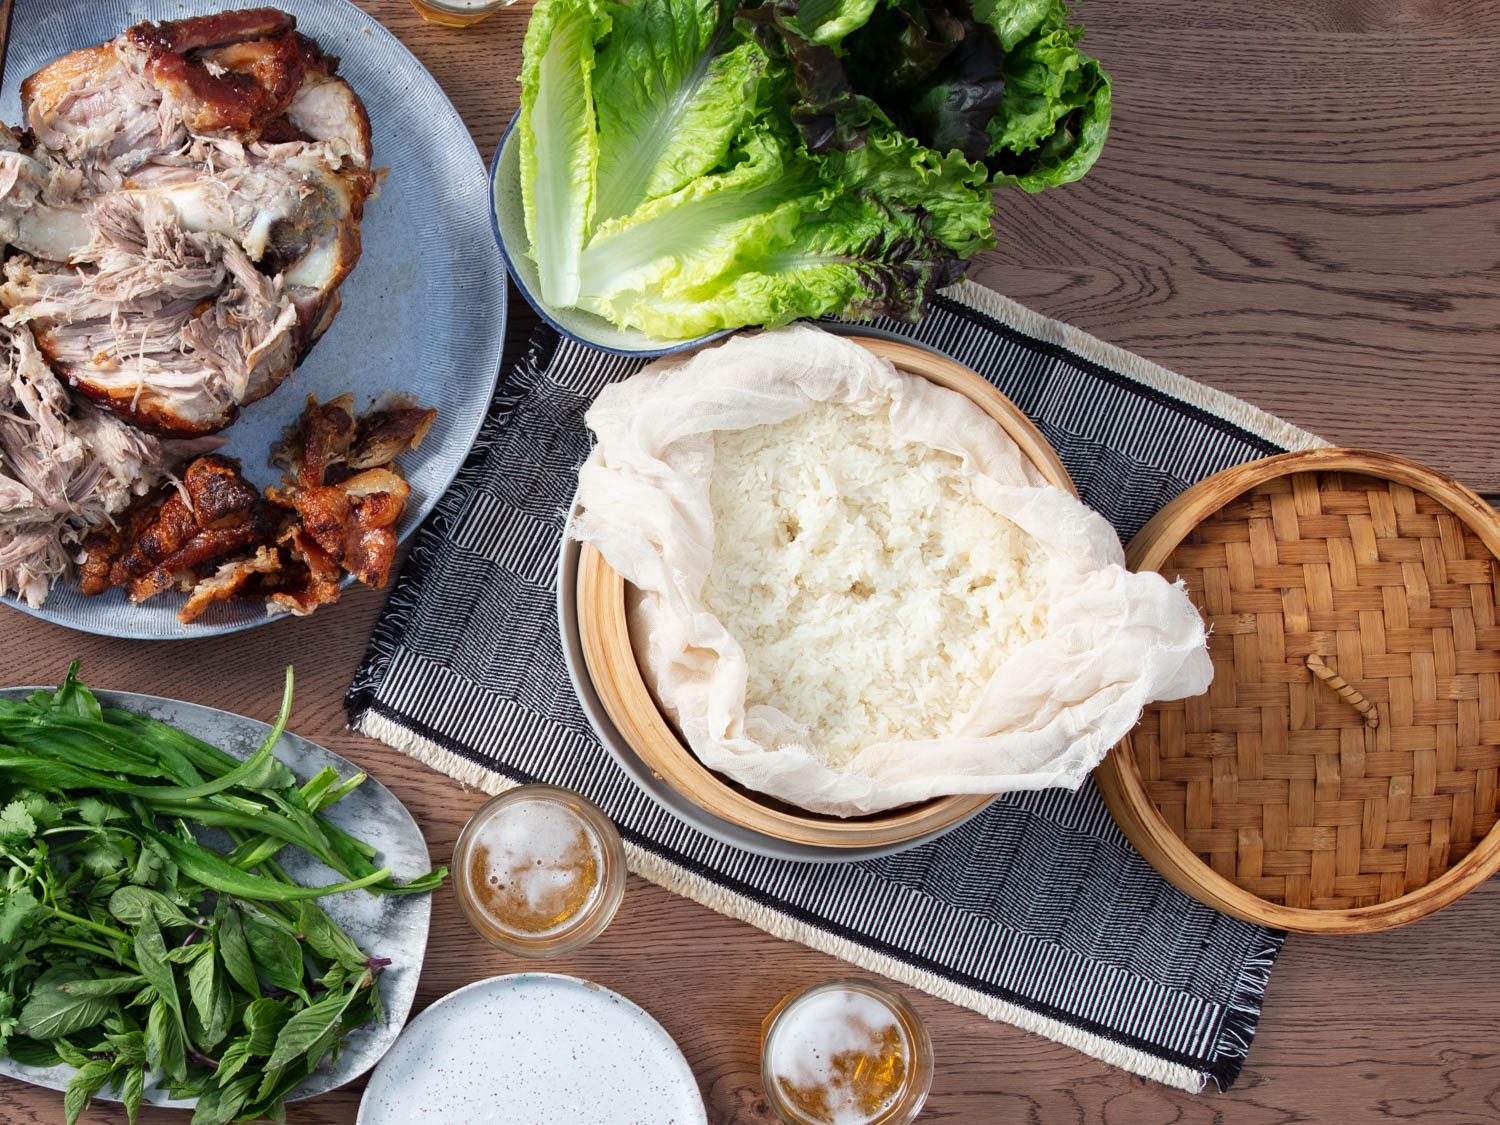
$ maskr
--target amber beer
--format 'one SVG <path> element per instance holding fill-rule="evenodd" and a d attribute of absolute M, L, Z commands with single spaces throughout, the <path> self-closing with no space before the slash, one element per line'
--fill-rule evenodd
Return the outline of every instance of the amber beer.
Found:
<path fill-rule="evenodd" d="M 930 1089 L 933 1065 L 929 1038 L 920 1019 L 907 1002 L 891 989 L 866 981 L 839 980 L 790 994 L 769 1014 L 762 1028 L 762 1078 L 768 1102 L 787 1125 L 906 1125 L 917 1117 Z"/>
<path fill-rule="evenodd" d="M 409 0 L 422 19 L 439 26 L 459 28 L 473 25 L 502 8 L 510 6 L 516 0 Z"/>
<path fill-rule="evenodd" d="M 469 921 L 484 939 L 519 956 L 552 957 L 578 948 L 602 932 L 615 913 L 623 893 L 626 868 L 617 830 L 596 806 L 579 795 L 551 786 L 533 785 L 516 788 L 489 801 L 465 826 L 454 849 L 453 872 L 455 892 Z"/>

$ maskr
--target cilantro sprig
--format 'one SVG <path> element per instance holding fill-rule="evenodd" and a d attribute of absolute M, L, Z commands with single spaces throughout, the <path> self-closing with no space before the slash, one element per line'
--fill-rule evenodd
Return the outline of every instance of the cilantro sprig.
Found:
<path fill-rule="evenodd" d="M 321 813 L 364 781 L 327 768 L 301 784 L 274 753 L 290 714 L 293 678 L 288 667 L 281 711 L 265 741 L 245 761 L 147 716 L 105 707 L 78 680 L 76 662 L 57 691 L 38 691 L 22 702 L 0 700 L 0 1053 L 32 1067 L 66 1063 L 76 1069 L 63 1101 L 71 1125 L 99 1090 L 114 1090 L 133 1122 L 149 1082 L 163 1083 L 174 1097 L 197 1097 L 194 1125 L 283 1117 L 283 1099 L 358 1028 L 379 1016 L 378 974 L 387 962 L 367 954 L 315 902 L 321 896 L 359 888 L 378 894 L 421 893 L 441 885 L 446 868 L 401 884 L 374 862 L 374 849 L 330 823 Z M 343 881 L 317 887 L 301 886 L 277 862 L 286 848 L 301 848 L 340 875 Z"/>

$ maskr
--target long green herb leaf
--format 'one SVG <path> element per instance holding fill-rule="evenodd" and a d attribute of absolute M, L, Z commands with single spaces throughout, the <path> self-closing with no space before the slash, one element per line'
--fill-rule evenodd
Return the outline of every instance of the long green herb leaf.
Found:
<path fill-rule="evenodd" d="M 443 869 L 399 885 L 374 861 L 375 850 L 321 815 L 365 780 L 325 768 L 302 784 L 274 755 L 290 717 L 293 679 L 289 668 L 277 721 L 245 761 L 149 717 L 102 706 L 77 677 L 76 665 L 57 691 L 38 691 L 22 702 L 0 700 L 0 1053 L 32 1066 L 67 1064 L 78 1070 L 65 1096 L 65 1115 L 73 1121 L 101 1089 L 114 1088 L 133 1121 L 153 1072 L 174 1096 L 199 1099 L 195 1122 L 282 1118 L 284 1097 L 353 1029 L 378 1016 L 377 959 L 366 954 L 314 901 L 323 895 L 367 888 L 373 893 L 416 893 L 441 884 Z M 289 878 L 276 859 L 287 849 L 302 851 L 345 877 L 330 886 L 306 887 Z M 227 857 L 218 844 L 226 832 L 230 839 Z"/>

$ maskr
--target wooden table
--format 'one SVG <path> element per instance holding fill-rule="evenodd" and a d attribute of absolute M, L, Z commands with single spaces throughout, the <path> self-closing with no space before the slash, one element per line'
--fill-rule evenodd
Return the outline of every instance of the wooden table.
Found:
<path fill-rule="evenodd" d="M 1375 0 L 1205 0 L 1189 5 L 1149 0 L 1091 0 L 1088 42 L 1115 76 L 1116 125 L 1105 155 L 1086 183 L 1035 197 L 1007 193 L 999 199 L 1000 245 L 971 271 L 978 280 L 1178 370 L 1254 401 L 1335 441 L 1396 450 L 1446 469 L 1486 494 L 1500 492 L 1500 267 L 1496 267 L 1500 214 L 1500 6 L 1481 0 L 1400 4 Z M 1487 886 L 1441 915 L 1406 930 L 1361 939 L 1290 938 L 1274 974 L 1253 1053 L 1234 1090 L 1196 1097 L 1155 1086 L 1045 1040 L 912 993 L 932 1031 L 939 1065 L 927 1122 L 1351 1122 L 1419 1117 L 1428 1125 L 1500 1118 L 1500 997 L 1493 949 L 1500 885 Z M 313 618 L 204 642 L 142 644 L 87 637 L 8 613 L 0 624 L 0 684 L 54 681 L 79 656 L 91 684 L 189 699 L 265 718 L 274 712 L 282 664 L 295 659 L 300 677 L 295 729 L 369 768 L 412 808 L 440 862 L 481 796 L 345 728 L 341 701 L 383 599 L 365 590 Z M 756 1075 L 759 1020 L 786 990 L 851 971 L 837 960 L 769 937 L 632 877 L 622 912 L 602 940 L 556 968 L 597 980 L 643 1003 L 679 1041 L 699 1078 L 714 1123 L 769 1122 Z M 399 0 L 370 0 L 364 5 L 412 48 L 449 92 L 487 156 L 514 109 L 524 7 L 465 32 L 427 27 Z M 438 894 L 419 1007 L 468 981 L 524 966 L 475 942 L 449 893 Z M 61 1121 L 59 1095 L 0 1081 L 0 1120 L 12 1125 Z M 292 1122 L 352 1123 L 359 1086 L 291 1107 Z M 515 298 L 513 348 L 531 322 Z M 99 1107 L 89 1121 L 124 1121 L 117 1109 Z M 186 1120 L 170 1113 L 146 1113 L 148 1122 Z"/>

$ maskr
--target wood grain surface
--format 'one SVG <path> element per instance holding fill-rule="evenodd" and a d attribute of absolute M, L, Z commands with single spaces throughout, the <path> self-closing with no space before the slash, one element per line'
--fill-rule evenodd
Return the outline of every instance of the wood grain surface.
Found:
<path fill-rule="evenodd" d="M 1500 4 L 1485 0 L 1206 0 L 1093 0 L 1084 12 L 1091 46 L 1115 76 L 1116 125 L 1104 157 L 1087 182 L 1037 197 L 1000 197 L 1000 244 L 971 271 L 978 280 L 1178 370 L 1252 400 L 1338 442 L 1390 449 L 1446 469 L 1483 493 L 1500 493 L 1500 384 L 1495 375 L 1500 310 L 1500 97 Z M 939 1070 L 924 1121 L 963 1123 L 1264 1123 L 1422 1120 L 1424 1125 L 1500 1121 L 1500 1003 L 1494 942 L 1500 887 L 1492 882 L 1438 916 L 1406 929 L 1360 938 L 1291 937 L 1280 960 L 1248 1066 L 1234 1090 L 1194 1097 L 1139 1080 L 1058 1045 L 907 991 L 932 1030 Z M 481 797 L 385 747 L 346 732 L 341 700 L 383 599 L 363 590 L 315 617 L 216 640 L 146 644 L 87 637 L 8 612 L 0 620 L 0 684 L 52 682 L 79 656 L 93 685 L 168 695 L 268 718 L 275 710 L 281 665 L 296 660 L 300 686 L 294 729 L 365 765 L 411 807 L 440 862 Z M 632 878 L 620 916 L 599 942 L 555 968 L 594 979 L 643 1003 L 679 1041 L 700 1080 L 713 1123 L 769 1122 L 755 1069 L 759 1020 L 785 991 L 851 971 L 826 955 L 784 943 Z M 364 5 L 411 47 L 449 92 L 487 157 L 514 108 L 524 6 L 463 32 L 425 26 L 401 0 L 370 0 Z M 438 896 L 419 1006 L 470 980 L 525 966 L 476 942 L 447 892 Z M 60 1095 L 0 1080 L 0 1121 L 8 1125 L 61 1122 Z M 291 1122 L 348 1125 L 355 1120 L 358 1087 L 292 1106 Z M 513 341 L 532 323 L 514 298 Z M 118 1109 L 97 1107 L 87 1121 L 122 1122 Z M 183 1115 L 154 1111 L 142 1120 L 182 1123 Z"/>

